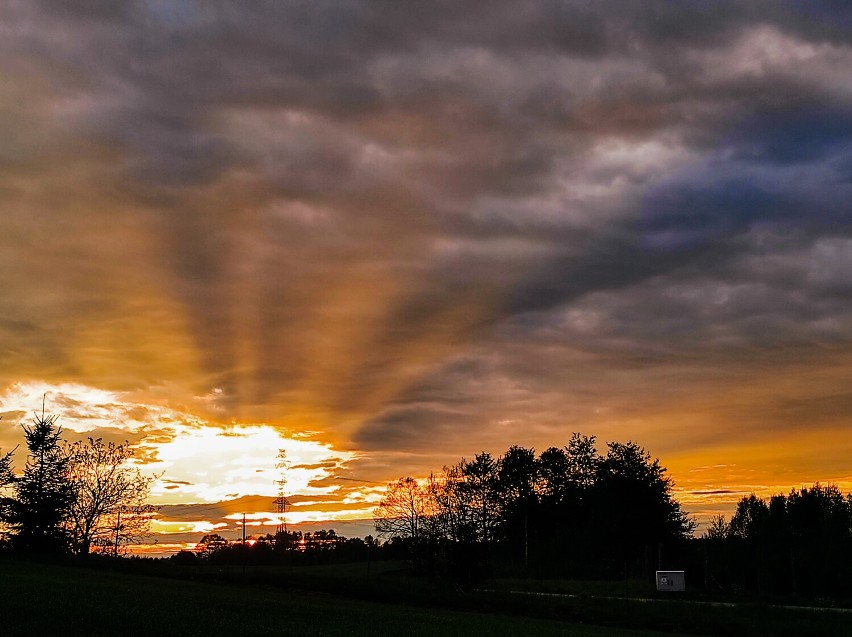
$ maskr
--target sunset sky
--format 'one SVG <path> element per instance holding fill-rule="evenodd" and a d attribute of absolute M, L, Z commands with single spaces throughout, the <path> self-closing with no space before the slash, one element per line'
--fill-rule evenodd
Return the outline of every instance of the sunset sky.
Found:
<path fill-rule="evenodd" d="M 483 450 L 498 454 L 514 443 L 541 450 L 565 444 L 574 430 L 607 441 L 637 441 L 669 468 L 684 508 L 704 520 L 750 493 L 767 495 L 820 480 L 852 491 L 852 4 L 832 1 L 382 1 L 326 0 L 234 2 L 155 0 L 112 2 L 0 1 L 0 448 L 22 444 L 21 426 L 45 402 L 70 437 L 97 436 L 134 443 L 141 468 L 161 475 L 151 501 L 163 506 L 155 528 L 162 541 L 189 541 L 212 529 L 236 535 L 236 519 L 270 520 L 278 449 L 287 450 L 291 522 L 368 518 L 383 485 L 402 475 L 422 476 Z"/>

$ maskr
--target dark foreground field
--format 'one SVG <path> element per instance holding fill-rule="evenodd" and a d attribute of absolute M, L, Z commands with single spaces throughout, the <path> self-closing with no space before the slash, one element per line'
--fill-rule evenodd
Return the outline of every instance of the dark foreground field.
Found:
<path fill-rule="evenodd" d="M 495 584 L 500 590 L 464 594 L 409 577 L 386 564 L 375 564 L 370 579 L 366 578 L 363 565 L 327 567 L 251 569 L 217 568 L 206 565 L 185 568 L 164 562 L 121 560 L 82 567 L 0 559 L 0 636 L 65 635 L 185 635 L 410 636 L 463 637 L 523 635 L 577 637 L 696 635 L 783 637 L 813 636 L 852 637 L 852 613 L 829 610 L 784 608 L 755 604 L 713 604 L 705 601 L 684 599 L 671 601 L 655 599 L 641 585 L 630 602 L 615 597 L 607 584 L 568 583 L 567 588 L 528 581 L 501 581 Z"/>
<path fill-rule="evenodd" d="M 42 635 L 130 636 L 179 635 L 338 636 L 409 636 L 460 637 L 534 635 L 544 637 L 604 637 L 615 635 L 651 637 L 660 633 L 576 625 L 563 622 L 468 612 L 457 612 L 345 599 L 324 593 L 298 592 L 288 589 L 179 580 L 34 563 L 0 560 L 0 635 L 7 637 Z"/>

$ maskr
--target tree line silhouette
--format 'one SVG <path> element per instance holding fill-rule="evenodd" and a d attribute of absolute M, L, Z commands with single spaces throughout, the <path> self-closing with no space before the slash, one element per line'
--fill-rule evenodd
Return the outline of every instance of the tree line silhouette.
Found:
<path fill-rule="evenodd" d="M 333 529 L 319 529 L 313 532 L 287 531 L 248 537 L 246 541 L 229 541 L 217 533 L 203 535 L 194 551 L 183 550 L 171 557 L 173 561 L 184 564 L 203 563 L 214 565 L 278 565 L 299 566 L 387 559 L 400 559 L 404 556 L 403 551 L 392 543 L 381 545 L 370 535 L 365 538 L 349 537 L 337 534 Z"/>
<path fill-rule="evenodd" d="M 522 573 L 528 575 L 591 578 L 611 577 L 634 571 L 646 573 L 656 567 L 662 546 L 680 543 L 690 538 L 696 525 L 673 496 L 673 482 L 659 462 L 635 442 L 608 442 L 605 455 L 598 455 L 595 437 L 575 433 L 564 448 L 551 447 L 537 456 L 534 450 L 512 445 L 500 458 L 482 452 L 420 482 L 408 476 L 391 483 L 375 511 L 376 530 L 381 538 L 394 538 L 406 544 L 416 571 L 447 574 L 464 584 L 498 573 Z"/>
<path fill-rule="evenodd" d="M 745 591 L 763 595 L 788 595 L 804 597 L 852 597 L 852 494 L 843 495 L 836 485 L 816 485 L 791 490 L 789 494 L 779 494 L 766 499 L 752 495 L 741 498 L 730 521 L 723 516 L 716 517 L 699 542 L 703 554 L 695 557 L 704 559 L 705 584 L 710 590 Z"/>
<path fill-rule="evenodd" d="M 91 551 L 119 554 L 127 544 L 138 541 L 148 533 L 151 518 L 157 509 L 146 503 L 152 479 L 126 464 L 133 454 L 129 444 L 106 443 L 100 438 L 70 443 L 62 439 L 62 428 L 57 425 L 57 417 L 43 412 L 33 418 L 31 424 L 22 426 L 28 454 L 21 476 L 15 476 L 12 465 L 17 448 L 0 456 L 0 546 L 17 552 L 43 554 L 87 554 Z"/>
<path fill-rule="evenodd" d="M 692 536 L 697 525 L 674 498 L 674 483 L 661 463 L 635 442 L 607 442 L 605 454 L 598 454 L 595 437 L 574 433 L 564 448 L 552 447 L 536 455 L 535 450 L 514 445 L 499 457 L 483 452 L 419 481 L 407 476 L 389 484 L 373 515 L 378 538 L 348 538 L 323 530 L 312 534 L 293 531 L 253 538 L 252 544 L 230 544 L 212 534 L 198 555 L 210 563 L 307 564 L 378 559 L 409 559 L 416 573 L 450 578 L 464 587 L 485 577 L 509 575 L 589 579 L 647 576 L 661 568 L 687 570 L 691 586 L 732 593 L 746 592 L 764 596 L 852 597 L 852 494 L 843 495 L 835 485 L 816 484 L 764 499 L 752 495 L 741 498 L 730 520 L 718 515 L 699 539 Z M 0 455 L 0 548 L 26 553 L 120 554 L 123 547 L 147 535 L 156 508 L 146 503 L 152 479 L 127 464 L 133 453 L 128 444 L 105 443 L 101 438 L 71 443 L 64 441 L 56 417 L 42 413 L 22 427 L 27 449 L 26 463 L 19 476 L 12 469 L 16 449 Z M 183 553 L 177 560 L 197 560 L 199 556 Z"/>
<path fill-rule="evenodd" d="M 657 460 L 636 443 L 607 443 L 605 455 L 598 455 L 595 437 L 575 433 L 564 448 L 549 448 L 536 457 L 535 451 L 514 445 L 498 458 L 484 452 L 420 481 L 406 476 L 389 485 L 374 515 L 378 536 L 405 546 L 415 571 L 450 576 L 464 586 L 487 576 L 513 575 L 586 579 L 611 579 L 631 576 L 652 579 L 654 570 L 673 569 L 687 571 L 690 587 L 719 593 L 806 597 L 852 597 L 852 493 L 844 496 L 835 485 L 816 484 L 763 500 L 752 494 L 741 499 L 730 521 L 718 515 L 701 537 L 694 537 L 695 523 L 673 496 L 674 483 Z"/>

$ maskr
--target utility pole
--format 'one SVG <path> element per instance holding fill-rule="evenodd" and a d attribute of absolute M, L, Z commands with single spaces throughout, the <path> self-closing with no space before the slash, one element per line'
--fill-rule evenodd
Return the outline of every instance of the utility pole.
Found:
<path fill-rule="evenodd" d="M 241 548 L 242 558 L 242 578 L 245 582 L 246 574 L 246 513 L 243 513 L 242 524 L 242 544 Z"/>
<path fill-rule="evenodd" d="M 119 507 L 118 512 L 115 530 L 114 551 L 114 557 L 117 557 L 118 553 L 119 541 L 119 534 L 121 522 L 121 507 Z"/>
<path fill-rule="evenodd" d="M 365 538 L 365 542 L 367 547 L 367 578 L 369 581 L 371 572 L 372 550 L 374 541 L 373 536 L 369 535 Z"/>

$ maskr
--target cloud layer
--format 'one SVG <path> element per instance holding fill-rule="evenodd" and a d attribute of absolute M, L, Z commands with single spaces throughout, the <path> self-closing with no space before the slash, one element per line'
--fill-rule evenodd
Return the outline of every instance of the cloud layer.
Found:
<path fill-rule="evenodd" d="M 752 462 L 765 476 L 752 485 L 850 479 L 848 421 L 850 411 L 852 222 L 847 203 L 852 195 L 852 10 L 833 2 L 539 2 L 444 2 L 420 6 L 390 2 L 228 3 L 150 0 L 124 3 L 9 2 L 0 9 L 0 289 L 5 302 L 0 318 L 0 380 L 85 384 L 221 422 L 264 422 L 292 430 L 314 430 L 338 446 L 362 453 L 351 469 L 369 480 L 431 469 L 482 449 L 563 444 L 573 429 L 620 441 L 634 437 L 665 460 L 682 483 L 693 466 Z"/>

